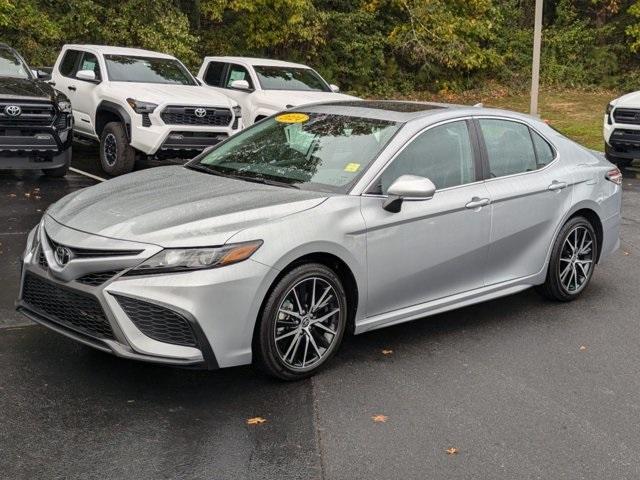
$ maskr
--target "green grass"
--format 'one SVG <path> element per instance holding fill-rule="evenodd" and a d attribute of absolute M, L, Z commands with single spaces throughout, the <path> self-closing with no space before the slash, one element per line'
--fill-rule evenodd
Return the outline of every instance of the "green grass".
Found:
<path fill-rule="evenodd" d="M 609 101 L 620 95 L 611 91 L 594 91 L 566 90 L 565 91 L 541 92 L 539 104 L 539 116 L 568 137 L 587 147 L 601 151 L 603 147 L 602 126 L 604 110 Z M 494 92 L 477 92 L 473 91 L 457 95 L 440 94 L 442 95 L 421 94 L 412 99 L 439 101 L 466 104 L 473 104 L 481 102 L 486 106 L 491 107 L 503 108 L 528 113 L 530 98 L 528 93 L 524 94 L 506 94 L 498 90 Z"/>

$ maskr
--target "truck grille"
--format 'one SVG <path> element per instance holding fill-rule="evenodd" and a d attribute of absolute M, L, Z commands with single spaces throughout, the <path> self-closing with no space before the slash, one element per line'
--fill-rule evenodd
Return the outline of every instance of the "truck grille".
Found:
<path fill-rule="evenodd" d="M 30 102 L 23 100 L 13 102 L 4 100 L 0 102 L 0 125 L 5 126 L 36 125 L 51 125 L 55 115 L 54 107 L 51 103 L 43 102 Z M 20 107 L 21 111 L 20 115 L 14 116 L 8 115 L 4 109 L 9 106 L 16 106 Z"/>
<path fill-rule="evenodd" d="M 50 320 L 63 326 L 93 337 L 100 338 L 115 339 L 111 327 L 98 301 L 92 296 L 69 290 L 27 272 L 24 280 L 22 298 L 25 303 L 43 314 Z"/>
<path fill-rule="evenodd" d="M 140 331 L 149 337 L 158 341 L 178 345 L 195 347 L 197 344 L 193 331 L 187 319 L 172 310 L 160 306 L 124 296 L 116 296 L 117 300 L 127 315 Z"/>
<path fill-rule="evenodd" d="M 195 112 L 200 107 L 168 106 L 161 112 L 161 117 L 165 124 L 170 125 L 191 125 L 214 126 L 228 126 L 232 120 L 232 115 L 231 110 L 222 108 L 205 108 L 206 112 L 204 116 L 198 117 Z"/>
<path fill-rule="evenodd" d="M 613 117 L 616 123 L 629 124 L 640 124 L 640 109 L 622 108 L 616 108 L 613 112 Z"/>

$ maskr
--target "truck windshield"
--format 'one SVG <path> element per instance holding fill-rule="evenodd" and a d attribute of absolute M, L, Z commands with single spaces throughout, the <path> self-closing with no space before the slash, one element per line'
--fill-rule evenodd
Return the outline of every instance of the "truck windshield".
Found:
<path fill-rule="evenodd" d="M 106 55 L 105 60 L 110 81 L 164 84 L 193 85 L 198 85 L 191 75 L 181 63 L 174 59 L 118 55 Z"/>
<path fill-rule="evenodd" d="M 304 189 L 346 193 L 351 186 L 375 159 L 403 124 L 391 121 L 327 113 L 297 112 L 286 112 L 262 121 L 234 136 L 203 157 L 190 162 L 189 167 L 210 173 L 264 183 L 273 182 Z"/>
<path fill-rule="evenodd" d="M 32 78 L 28 69 L 28 68 L 20 58 L 11 50 L 4 48 L 0 48 L 0 77 L 10 77 L 28 79 Z"/>
<path fill-rule="evenodd" d="M 298 68 L 274 66 L 254 66 L 257 75 L 263 90 L 282 90 L 305 91 L 322 91 L 327 92 L 331 91 L 326 82 L 315 72 L 308 68 Z"/>

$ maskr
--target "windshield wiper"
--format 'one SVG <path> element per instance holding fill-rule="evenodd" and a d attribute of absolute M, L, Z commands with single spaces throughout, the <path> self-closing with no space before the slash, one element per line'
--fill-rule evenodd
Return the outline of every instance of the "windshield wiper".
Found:
<path fill-rule="evenodd" d="M 269 185 L 274 186 L 278 186 L 288 188 L 299 189 L 301 188 L 296 185 L 285 182 L 257 177 L 254 177 L 224 172 L 223 172 L 218 169 L 213 168 L 201 165 L 202 164 L 192 164 L 185 167 L 198 171 L 223 177 Z"/>

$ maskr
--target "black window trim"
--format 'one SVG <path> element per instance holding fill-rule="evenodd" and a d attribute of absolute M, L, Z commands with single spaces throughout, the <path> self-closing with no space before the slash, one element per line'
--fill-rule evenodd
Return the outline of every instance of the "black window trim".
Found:
<path fill-rule="evenodd" d="M 522 175 L 534 174 L 542 171 L 555 164 L 558 160 L 559 156 L 558 151 L 552 142 L 540 131 L 524 120 L 511 117 L 496 115 L 477 115 L 473 117 L 473 121 L 476 125 L 476 129 L 478 133 L 483 159 L 484 181 L 494 181 Z M 553 154 L 553 160 L 543 167 L 535 170 L 516 173 L 498 177 L 489 177 L 489 168 L 488 153 L 479 121 L 483 119 L 508 121 L 521 124 L 527 127 L 531 136 L 531 131 L 537 133 L 551 147 Z M 537 165 L 537 153 L 533 142 L 533 138 L 531 138 L 532 146 L 536 160 Z"/>
<path fill-rule="evenodd" d="M 417 132 L 401 146 L 381 168 L 363 190 L 361 196 L 381 198 L 388 198 L 388 195 L 383 193 L 376 193 L 372 191 L 378 184 L 381 177 L 384 173 L 402 152 L 419 137 L 424 133 L 434 128 L 450 123 L 463 121 L 467 124 L 474 161 L 475 181 L 471 182 L 439 189 L 436 189 L 436 193 L 476 185 L 484 180 L 482 172 L 478 167 L 482 162 L 481 150 L 479 150 L 479 144 L 476 129 L 473 123 L 473 117 L 469 116 L 465 116 L 444 120 L 427 126 L 421 129 Z M 404 200 L 415 200 L 412 198 L 408 198 Z M 424 200 L 426 199 L 420 198 L 416 200 Z"/>

